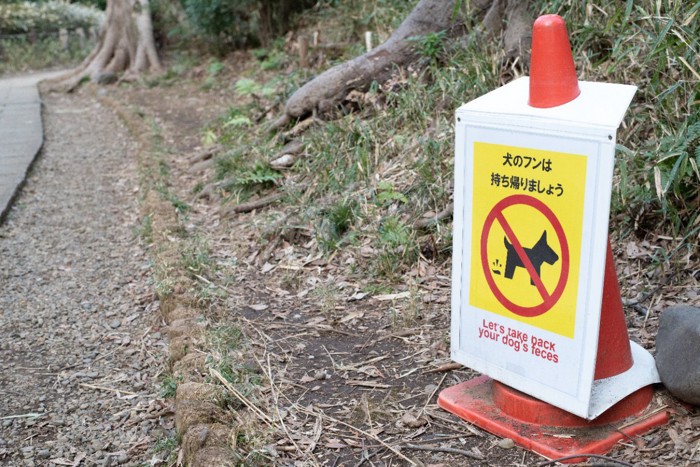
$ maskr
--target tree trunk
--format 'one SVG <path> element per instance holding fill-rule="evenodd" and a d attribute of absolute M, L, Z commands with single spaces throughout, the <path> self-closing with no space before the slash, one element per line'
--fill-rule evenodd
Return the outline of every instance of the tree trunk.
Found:
<path fill-rule="evenodd" d="M 162 72 L 162 67 L 156 51 L 149 4 L 149 0 L 108 0 L 105 21 L 100 32 L 97 45 L 86 59 L 75 69 L 49 83 L 50 87 L 73 91 L 86 77 L 95 82 L 104 83 L 116 81 L 118 74 L 125 73 L 125 77 L 132 77 L 144 71 Z"/>
<path fill-rule="evenodd" d="M 339 103 L 354 89 L 367 89 L 373 81 L 381 82 L 389 78 L 395 68 L 405 66 L 417 58 L 415 48 L 410 38 L 443 31 L 453 38 L 467 32 L 465 26 L 467 14 L 478 17 L 484 16 L 481 24 L 490 34 L 500 34 L 505 28 L 504 45 L 508 58 L 523 57 L 527 63 L 532 20 L 527 9 L 529 2 L 521 0 L 475 0 L 468 2 L 453 0 L 421 0 L 386 42 L 365 54 L 331 68 L 304 85 L 293 94 L 286 103 L 284 115 L 273 124 L 273 128 L 280 128 L 292 120 L 299 119 L 315 111 L 323 114 Z M 464 11 L 464 3 L 471 3 L 472 11 Z"/>

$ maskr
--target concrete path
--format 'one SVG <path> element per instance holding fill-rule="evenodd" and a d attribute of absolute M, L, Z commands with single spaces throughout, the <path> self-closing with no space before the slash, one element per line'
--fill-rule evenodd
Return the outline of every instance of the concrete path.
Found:
<path fill-rule="evenodd" d="M 43 130 L 41 118 L 41 103 L 37 87 L 39 81 L 55 76 L 62 72 L 47 72 L 4 79 L 0 79 L 0 222 L 4 217 L 10 208 L 15 196 L 22 185 L 30 167 L 43 144 Z"/>

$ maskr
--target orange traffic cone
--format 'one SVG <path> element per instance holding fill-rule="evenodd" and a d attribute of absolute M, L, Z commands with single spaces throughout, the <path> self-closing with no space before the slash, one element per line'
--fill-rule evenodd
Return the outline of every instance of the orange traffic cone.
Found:
<path fill-rule="evenodd" d="M 580 454 L 605 454 L 618 442 L 646 432 L 652 428 L 669 422 L 667 411 L 643 413 L 647 411 L 653 396 L 652 386 L 646 386 L 628 395 L 593 420 L 584 419 L 487 377 L 482 376 L 446 389 L 439 396 L 438 403 L 444 409 L 494 434 L 514 440 L 518 445 L 541 454 L 551 459 L 566 458 L 565 463 L 582 462 L 585 457 L 574 457 Z M 632 369 L 633 361 L 611 249 L 608 243 L 597 357 L 594 377 L 596 381 L 621 375 Z M 627 419 L 632 420 L 620 426 L 620 422 Z"/>
<path fill-rule="evenodd" d="M 529 97 L 528 104 L 533 107 L 542 108 L 555 107 L 567 103 L 580 95 L 580 91 L 566 26 L 564 21 L 559 15 L 542 15 L 533 24 L 531 61 L 530 68 Z"/>
<path fill-rule="evenodd" d="M 607 247 L 599 332 L 594 380 L 602 387 L 621 385 L 628 388 L 617 391 L 611 402 L 603 407 L 610 407 L 592 420 L 582 418 L 484 376 L 451 387 L 441 392 L 438 402 L 442 408 L 497 435 L 513 439 L 518 444 L 553 459 L 568 457 L 564 462 L 578 462 L 584 459 L 572 457 L 581 454 L 603 454 L 619 441 L 645 432 L 668 421 L 668 412 L 652 412 L 621 426 L 617 422 L 639 415 L 647 409 L 653 397 L 653 390 L 646 379 L 637 377 L 646 370 L 638 368 L 650 364 L 640 360 L 636 366 L 634 355 L 640 355 L 636 348 L 634 353 L 630 344 L 611 248 L 609 241 Z M 571 101 L 580 95 L 580 91 L 565 23 L 559 15 L 545 15 L 536 20 L 533 27 L 533 43 L 528 105 L 540 108 L 556 107 Z"/>

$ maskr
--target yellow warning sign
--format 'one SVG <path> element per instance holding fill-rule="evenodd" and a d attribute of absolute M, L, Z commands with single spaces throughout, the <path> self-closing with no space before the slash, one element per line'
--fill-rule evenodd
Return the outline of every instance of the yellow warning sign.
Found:
<path fill-rule="evenodd" d="M 574 334 L 579 273 L 587 157 L 580 155 L 476 142 L 474 148 L 471 265 L 469 301 L 471 305 L 507 317 L 571 338 Z"/>

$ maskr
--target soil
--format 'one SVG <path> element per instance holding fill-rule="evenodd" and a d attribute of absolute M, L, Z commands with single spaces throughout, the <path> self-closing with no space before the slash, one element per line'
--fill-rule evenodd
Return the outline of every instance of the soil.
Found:
<path fill-rule="evenodd" d="M 299 228 L 295 236 L 263 236 L 271 219 L 286 217 L 285 206 L 276 204 L 248 213 L 225 217 L 218 200 L 195 196 L 195 187 L 211 180 L 213 167 L 193 170 L 193 157 L 201 148 L 202 128 L 225 112 L 235 96 L 226 85 L 211 89 L 193 78 L 173 86 L 148 87 L 138 84 L 101 88 L 87 87 L 72 96 L 46 95 L 47 145 L 7 223 L 0 227 L 3 272 L 1 358 L 0 460 L 10 465 L 174 465 L 153 449 L 157 440 L 174 434 L 171 399 L 160 399 L 158 378 L 166 366 L 179 375 L 178 424 L 204 435 L 183 436 L 183 453 L 192 465 L 235 465 L 217 460 L 223 451 L 209 450 L 211 457 L 187 454 L 216 436 L 236 452 L 242 465 L 415 465 L 534 466 L 546 460 L 473 426 L 438 408 L 436 398 L 441 390 L 477 376 L 472 370 L 453 365 L 449 356 L 450 297 L 450 262 L 420 260 L 404 280 L 386 284 L 384 290 L 370 290 L 366 279 L 351 273 L 353 258 L 342 251 L 325 257 L 312 248 L 309 229 Z M 205 301 L 176 284 L 172 298 L 158 304 L 148 263 L 177 241 L 174 235 L 157 236 L 146 255 L 135 233 L 144 212 L 152 208 L 147 199 L 139 212 L 140 191 L 134 153 L 163 157 L 169 169 L 169 187 L 191 207 L 184 216 L 170 215 L 183 231 L 206 239 L 217 267 L 203 275 L 189 277 L 219 292 Z M 624 297 L 634 297 L 640 302 L 626 310 L 631 337 L 653 352 L 658 314 L 675 300 L 698 306 L 697 283 L 668 281 L 649 273 L 653 241 L 629 241 L 615 249 Z M 700 413 L 673 400 L 660 387 L 656 402 L 675 411 L 670 424 L 619 444 L 604 461 L 609 465 L 693 465 L 698 459 Z M 229 395 L 226 403 L 185 404 L 185 388 L 196 392 L 213 381 L 204 361 L 215 357 L 228 363 L 255 385 L 244 402 Z M 190 314 L 175 327 L 183 307 L 194 307 L 209 332 L 232 328 L 242 330 L 244 341 L 222 357 L 197 333 Z M 158 138 L 140 140 L 147 148 L 137 148 L 112 113 L 97 102 L 114 101 L 132 116 L 130 132 L 157 133 Z M 169 324 L 170 350 L 166 352 L 161 317 Z M 228 413 L 198 417 L 191 407 Z M 186 338 L 175 357 L 172 342 Z M 368 258 L 377 253 L 367 247 L 362 256 Z M 235 436 L 225 433 L 235 423 Z"/>
<path fill-rule="evenodd" d="M 234 93 L 226 86 L 207 91 L 195 80 L 170 88 L 125 87 L 114 91 L 113 97 L 158 123 L 167 143 L 173 188 L 192 205 L 186 220 L 187 228 L 208 239 L 218 268 L 204 279 L 211 286 L 225 292 L 224 298 L 207 305 L 206 314 L 215 327 L 231 325 L 242 328 L 249 344 L 235 354 L 240 364 L 260 374 L 266 383 L 255 403 L 273 420 L 275 429 L 268 433 L 261 465 L 407 465 L 420 462 L 426 465 L 534 466 L 546 460 L 464 422 L 439 408 L 435 400 L 440 390 L 477 376 L 472 370 L 453 365 L 449 355 L 450 297 L 450 263 L 421 260 L 403 281 L 388 283 L 386 291 L 369 293 L 364 278 L 349 273 L 354 258 L 341 252 L 326 258 L 310 246 L 309 232 L 301 227 L 294 236 L 266 237 L 271 219 L 285 219 L 285 206 L 276 204 L 251 213 L 226 216 L 218 201 L 194 195 L 196 186 L 210 181 L 213 169 L 194 170 L 192 155 L 200 149 L 202 128 L 234 103 Z M 659 313 L 674 302 L 698 305 L 697 282 L 692 276 L 680 282 L 665 279 L 659 271 L 649 274 L 654 242 L 664 242 L 662 237 L 650 241 L 627 239 L 615 249 L 623 296 L 639 301 L 626 308 L 630 336 L 652 352 Z M 606 461 L 634 465 L 692 465 L 698 458 L 700 416 L 696 409 L 685 407 L 659 387 L 654 407 L 668 406 L 674 413 L 670 424 L 618 444 Z M 375 253 L 369 247 L 364 253 L 368 258 Z"/>

